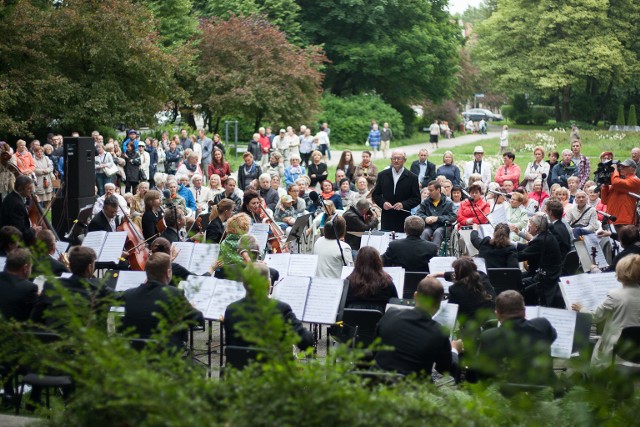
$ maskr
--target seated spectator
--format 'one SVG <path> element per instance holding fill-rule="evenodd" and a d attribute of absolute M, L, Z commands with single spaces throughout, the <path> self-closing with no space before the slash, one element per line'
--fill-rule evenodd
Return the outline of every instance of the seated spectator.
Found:
<path fill-rule="evenodd" d="M 447 196 L 441 194 L 441 185 L 436 181 L 432 181 L 427 184 L 428 197 L 419 204 L 416 216 L 422 218 L 425 224 L 423 233 L 421 237 L 426 240 L 432 241 L 438 249 L 444 239 L 445 231 L 447 224 L 451 225 L 455 220 L 453 209 L 453 204 Z"/>
<path fill-rule="evenodd" d="M 578 176 L 578 168 L 572 159 L 573 155 L 572 151 L 568 149 L 562 150 L 562 161 L 553 166 L 551 170 L 551 184 L 555 184 L 557 183 L 564 187 L 568 186 L 568 178 L 571 176 Z"/>
<path fill-rule="evenodd" d="M 528 223 L 529 214 L 522 204 L 524 198 L 522 194 L 514 192 L 505 207 L 505 213 L 508 225 L 514 225 L 520 229 L 522 229 L 526 227 Z M 520 238 L 514 232 L 510 238 L 515 241 Z"/>
<path fill-rule="evenodd" d="M 572 229 L 573 237 L 576 238 L 583 235 L 596 233 L 600 228 L 600 224 L 598 221 L 596 210 L 587 204 L 587 194 L 581 190 L 577 190 L 575 197 L 575 202 L 566 214 L 564 219 Z"/>
<path fill-rule="evenodd" d="M 355 263 L 353 272 L 348 276 L 349 286 L 345 307 L 349 308 L 368 309 L 378 310 L 384 312 L 389 299 L 394 298 L 398 298 L 397 290 L 393 283 L 391 276 L 383 270 L 383 264 L 378 251 L 374 247 L 366 246 L 359 250 Z"/>
<path fill-rule="evenodd" d="M 470 236 L 472 245 L 479 251 L 478 256 L 485 260 L 486 268 L 519 268 L 516 248 L 511 244 L 510 235 L 510 230 L 507 224 L 501 223 L 494 226 L 493 236 L 486 236 L 482 239 L 478 232 L 479 226 L 474 224 L 473 229 Z"/>
<path fill-rule="evenodd" d="M 533 183 L 533 190 L 529 194 L 529 199 L 536 201 L 540 206 L 550 195 L 544 191 L 542 184 L 542 180 L 536 179 Z"/>
<path fill-rule="evenodd" d="M 515 162 L 515 155 L 511 152 L 506 152 L 503 156 L 504 164 L 498 168 L 496 172 L 494 181 L 498 183 L 501 186 L 503 186 L 504 181 L 509 180 L 513 183 L 517 183 L 520 182 L 520 177 L 521 171 L 519 166 Z"/>
<path fill-rule="evenodd" d="M 579 189 L 579 185 L 580 179 L 576 176 L 572 176 L 567 179 L 567 188 L 569 192 L 569 203 L 573 204 L 574 202 L 576 193 Z"/>
<path fill-rule="evenodd" d="M 376 334 L 381 340 L 381 345 L 392 349 L 377 352 L 375 356 L 376 366 L 386 371 L 393 371 L 404 375 L 419 374 L 429 378 L 434 367 L 440 373 L 451 372 L 453 367 L 457 366 L 458 352 L 462 350 L 462 341 L 450 341 L 447 333 L 442 330 L 442 326 L 431 318 L 439 310 L 444 294 L 443 286 L 438 280 L 431 278 L 425 278 L 418 285 L 414 297 L 416 304 L 415 308 L 402 310 L 394 309 L 387 311 L 377 325 Z"/>
<path fill-rule="evenodd" d="M 321 181 L 321 190 L 320 196 L 326 201 L 332 201 L 336 209 L 343 209 L 342 199 L 338 193 L 337 195 L 333 188 L 333 184 L 329 180 Z"/>
<path fill-rule="evenodd" d="M 295 154 L 290 157 L 290 165 L 285 168 L 284 175 L 285 185 L 290 185 L 294 183 L 298 178 L 306 173 L 305 167 L 300 165 L 301 159 L 299 155 Z"/>
<path fill-rule="evenodd" d="M 348 209 L 356 203 L 358 199 L 358 193 L 350 189 L 350 182 L 348 178 L 344 177 L 339 182 L 339 187 L 337 191 L 342 201 L 343 209 Z"/>
<path fill-rule="evenodd" d="M 460 206 L 457 217 L 458 227 L 471 225 L 474 224 L 484 224 L 488 223 L 486 215 L 490 213 L 490 205 L 482 199 L 482 188 L 476 183 L 469 188 L 469 192 L 472 198 L 463 201 Z"/>
<path fill-rule="evenodd" d="M 551 345 L 555 340 L 558 334 L 546 318 L 525 319 L 525 306 L 523 296 L 516 291 L 508 290 L 501 293 L 496 299 L 496 314 L 501 326 L 483 331 L 479 338 L 477 362 L 475 364 L 482 376 L 503 379 L 511 382 L 529 384 L 550 384 L 554 381 L 553 364 L 551 357 Z"/>

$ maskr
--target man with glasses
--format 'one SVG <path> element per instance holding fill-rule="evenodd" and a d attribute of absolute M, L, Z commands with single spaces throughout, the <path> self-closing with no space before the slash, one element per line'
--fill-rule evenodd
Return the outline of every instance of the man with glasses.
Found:
<path fill-rule="evenodd" d="M 372 196 L 375 203 L 382 208 L 381 225 L 382 230 L 401 232 L 404 230 L 404 221 L 410 214 L 410 210 L 420 203 L 420 198 L 418 180 L 417 176 L 405 168 L 406 156 L 403 150 L 393 150 L 391 156 L 391 167 L 382 171 L 378 175 L 378 179 L 374 188 Z"/>

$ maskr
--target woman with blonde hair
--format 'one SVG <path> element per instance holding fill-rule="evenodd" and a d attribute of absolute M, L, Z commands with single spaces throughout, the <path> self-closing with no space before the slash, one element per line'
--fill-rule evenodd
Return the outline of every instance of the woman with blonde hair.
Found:
<path fill-rule="evenodd" d="M 221 200 L 218 204 L 213 206 L 211 209 L 209 217 L 209 223 L 206 229 L 206 241 L 209 243 L 220 243 L 225 230 L 224 224 L 233 214 L 235 206 L 235 202 L 226 198 Z"/>
<path fill-rule="evenodd" d="M 453 185 L 458 186 L 462 185 L 460 170 L 454 163 L 454 154 L 450 151 L 446 151 L 443 155 L 443 164 L 437 170 L 437 176 L 441 175 L 445 177 L 451 181 Z"/>
<path fill-rule="evenodd" d="M 536 146 L 533 150 L 534 160 L 528 163 L 525 171 L 523 180 L 526 181 L 525 188 L 527 192 L 531 192 L 534 186 L 535 180 L 539 179 L 543 181 L 543 189 L 549 188 L 547 186 L 546 177 L 548 177 L 550 172 L 550 165 L 544 160 L 545 154 L 545 149 L 541 146 Z"/>

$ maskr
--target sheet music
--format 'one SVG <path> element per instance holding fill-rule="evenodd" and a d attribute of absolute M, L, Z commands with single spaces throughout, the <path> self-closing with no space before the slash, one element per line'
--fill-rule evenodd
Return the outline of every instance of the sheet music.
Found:
<path fill-rule="evenodd" d="M 429 269 L 430 273 L 449 272 L 453 271 L 452 263 L 458 258 L 455 257 L 432 257 L 429 262 Z"/>
<path fill-rule="evenodd" d="M 206 313 L 212 298 L 218 279 L 208 276 L 192 276 L 188 276 L 188 280 L 184 284 L 184 289 L 186 297 L 194 307 L 203 313 Z"/>
<path fill-rule="evenodd" d="M 573 276 L 561 277 L 559 281 L 560 288 L 567 307 L 575 303 L 580 304 L 589 310 L 593 310 L 599 306 L 606 298 L 609 291 L 622 287 L 621 283 L 616 279 L 614 271 L 609 273 L 591 274 L 582 274 Z"/>
<path fill-rule="evenodd" d="M 544 307 L 539 307 L 539 316 L 547 319 L 555 329 L 557 333 L 557 338 L 551 346 L 551 357 L 567 358 L 571 357 L 573 345 L 577 313 L 572 310 L 559 309 Z"/>
<path fill-rule="evenodd" d="M 276 286 L 272 296 L 274 299 L 285 302 L 291 306 L 292 310 L 298 319 L 303 319 L 305 307 L 308 296 L 311 279 L 309 277 L 285 276 Z"/>
<path fill-rule="evenodd" d="M 376 248 L 381 254 L 385 253 L 389 243 L 390 237 L 389 233 L 385 233 L 381 235 L 364 235 L 361 237 L 361 246 L 368 246 Z"/>
<path fill-rule="evenodd" d="M 58 240 L 55 244 L 56 248 L 56 252 L 58 255 L 59 256 L 61 254 L 66 253 L 69 247 L 69 242 L 66 242 Z"/>
<path fill-rule="evenodd" d="M 401 267 L 384 267 L 383 270 L 388 273 L 391 277 L 398 294 L 398 297 L 402 298 L 403 295 L 404 285 L 405 269 Z"/>
<path fill-rule="evenodd" d="M 341 275 L 341 279 L 346 279 L 353 271 L 355 267 L 353 266 L 343 266 L 342 269 Z"/>
<path fill-rule="evenodd" d="M 172 248 L 175 247 L 178 251 L 178 256 L 172 261 L 180 265 L 189 271 L 191 258 L 193 253 L 195 244 L 192 242 L 176 242 L 172 244 Z"/>
<path fill-rule="evenodd" d="M 108 232 L 102 246 L 102 250 L 97 260 L 99 262 L 112 262 L 117 264 L 122 255 L 123 250 L 127 237 L 127 232 Z"/>
<path fill-rule="evenodd" d="M 388 303 L 386 306 L 385 312 L 390 310 L 391 309 L 397 309 L 402 310 L 411 309 L 415 308 L 415 305 L 395 304 Z"/>
<path fill-rule="evenodd" d="M 6 257 L 0 257 L 0 271 L 4 271 L 5 266 L 6 262 Z"/>
<path fill-rule="evenodd" d="M 596 247 L 596 255 L 595 259 L 597 264 L 599 268 L 603 268 L 609 265 L 600 244 L 601 238 L 595 234 L 588 234 L 582 236 L 584 241 L 591 260 L 591 253 L 592 247 Z"/>
<path fill-rule="evenodd" d="M 534 318 L 540 317 L 539 314 L 539 307 L 537 306 L 526 306 L 525 309 L 525 319 L 530 320 Z"/>
<path fill-rule="evenodd" d="M 590 282 L 592 286 L 595 305 L 592 309 L 593 310 L 605 300 L 610 290 L 622 288 L 622 284 L 617 279 L 614 272 L 608 272 L 610 273 L 592 274 L 590 276 Z"/>
<path fill-rule="evenodd" d="M 68 272 L 63 272 L 60 277 L 62 279 L 70 278 L 72 275 L 72 273 Z"/>
<path fill-rule="evenodd" d="M 147 280 L 146 272 L 142 271 L 121 271 L 117 273 L 117 279 L 115 289 L 116 291 L 123 292 L 129 289 L 136 288 L 143 283 L 145 283 Z"/>
<path fill-rule="evenodd" d="M 488 224 L 483 224 L 479 226 L 479 230 L 478 230 L 480 237 L 484 238 L 485 237 L 492 237 L 493 235 L 494 230 L 492 225 Z"/>
<path fill-rule="evenodd" d="M 45 283 L 47 279 L 47 277 L 43 275 L 42 275 L 35 277 L 32 282 L 36 285 L 38 289 L 38 293 L 41 293 L 43 289 Z"/>
<path fill-rule="evenodd" d="M 269 224 L 265 223 L 255 223 L 250 226 L 249 234 L 253 235 L 257 239 L 260 250 L 260 253 L 264 252 L 266 248 L 268 240 L 268 234 L 270 230 Z"/>
<path fill-rule="evenodd" d="M 434 320 L 439 323 L 453 333 L 457 316 L 459 306 L 456 304 L 446 302 L 442 302 L 438 311 L 433 317 L 433 321 Z"/>
<path fill-rule="evenodd" d="M 88 232 L 85 236 L 82 242 L 82 247 L 88 247 L 94 250 L 97 256 L 99 257 L 101 253 L 102 249 L 107 233 L 106 231 L 95 231 L 93 232 Z"/>
<path fill-rule="evenodd" d="M 289 261 L 292 254 L 286 253 L 280 253 L 278 254 L 267 254 L 265 258 L 265 263 L 270 267 L 276 269 L 279 273 L 281 278 L 287 276 L 289 267 Z"/>
<path fill-rule="evenodd" d="M 219 244 L 210 244 L 201 243 L 193 245 L 193 251 L 191 257 L 190 265 L 188 270 L 193 273 L 198 275 L 202 275 L 208 272 L 212 264 L 218 259 L 220 248 Z"/>
<path fill-rule="evenodd" d="M 304 314 L 302 320 L 306 322 L 325 324 L 331 324 L 335 323 L 336 318 L 344 287 L 344 282 L 340 279 L 319 278 L 314 277 L 310 286 Z"/>
<path fill-rule="evenodd" d="M 484 258 L 478 257 L 474 257 L 472 258 L 477 267 L 477 270 L 487 274 L 486 264 Z"/>
<path fill-rule="evenodd" d="M 245 297 L 245 290 L 242 283 L 228 280 L 217 279 L 217 283 L 213 292 L 211 300 L 204 317 L 208 319 L 218 320 L 222 318 L 228 305 Z"/>
<path fill-rule="evenodd" d="M 305 277 L 314 277 L 316 273 L 318 262 L 318 255 L 310 254 L 291 254 L 287 271 L 287 275 Z"/>
<path fill-rule="evenodd" d="M 500 223 L 508 223 L 505 210 L 503 206 L 499 206 L 495 208 L 495 209 L 492 213 L 488 214 L 487 217 L 492 225 L 496 225 Z"/>

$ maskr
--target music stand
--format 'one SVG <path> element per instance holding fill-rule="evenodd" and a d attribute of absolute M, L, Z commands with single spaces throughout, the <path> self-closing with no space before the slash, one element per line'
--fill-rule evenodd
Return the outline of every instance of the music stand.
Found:
<path fill-rule="evenodd" d="M 295 240 L 298 248 L 298 253 L 300 253 L 301 244 L 301 240 L 304 235 L 304 229 L 309 225 L 309 221 L 312 214 L 308 213 L 310 214 L 305 214 L 297 218 L 289 233 L 287 237 L 286 244 Z"/>

